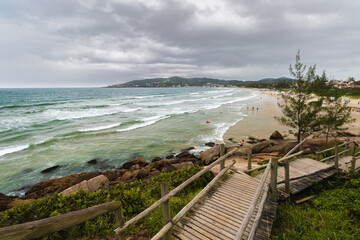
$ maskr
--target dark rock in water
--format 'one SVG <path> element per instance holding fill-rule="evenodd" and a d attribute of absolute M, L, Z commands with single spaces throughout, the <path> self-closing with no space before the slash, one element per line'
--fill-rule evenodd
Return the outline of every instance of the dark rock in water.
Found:
<path fill-rule="evenodd" d="M 258 142 L 263 142 L 267 140 L 265 139 L 262 139 L 258 140 Z"/>
<path fill-rule="evenodd" d="M 138 164 L 141 167 L 143 167 L 147 165 L 148 164 L 144 158 L 143 157 L 139 157 L 139 158 L 132 160 L 123 164 L 122 168 L 125 169 L 129 169 L 134 165 Z"/>
<path fill-rule="evenodd" d="M 166 159 L 170 159 L 174 158 L 174 154 L 173 154 L 166 156 Z"/>
<path fill-rule="evenodd" d="M 13 191 L 13 192 L 17 192 L 30 189 L 31 186 L 23 186 L 18 188 L 14 190 Z"/>
<path fill-rule="evenodd" d="M 247 138 L 252 141 L 257 141 L 258 139 L 254 137 L 250 136 Z"/>
<path fill-rule="evenodd" d="M 182 152 L 189 151 L 195 149 L 194 147 L 191 147 L 187 148 L 183 150 L 182 151 Z"/>
<path fill-rule="evenodd" d="M 92 165 L 94 165 L 98 163 L 99 159 L 95 158 L 97 159 L 94 159 L 87 161 L 87 164 Z"/>
<path fill-rule="evenodd" d="M 176 154 L 176 158 L 196 158 L 196 156 L 192 154 L 187 151 L 185 151 L 181 153 L 177 155 Z"/>
<path fill-rule="evenodd" d="M 55 165 L 55 166 L 42 170 L 41 173 L 49 173 L 54 171 L 55 170 L 61 166 L 59 165 Z"/>
<path fill-rule="evenodd" d="M 11 207 L 7 206 L 13 201 L 15 197 L 4 195 L 6 194 L 0 193 L 0 212 L 5 210 Z"/>
<path fill-rule="evenodd" d="M 164 160 L 160 157 L 156 157 L 151 160 L 152 163 L 155 162 L 162 160 Z"/>
<path fill-rule="evenodd" d="M 253 140 L 249 141 L 245 141 L 250 144 L 254 144 L 258 142 L 256 141 Z"/>
<path fill-rule="evenodd" d="M 282 135 L 277 131 L 275 131 L 270 137 L 271 140 L 283 140 L 284 139 Z"/>
<path fill-rule="evenodd" d="M 206 143 L 205 144 L 205 145 L 211 147 L 215 146 L 215 143 L 213 142 L 208 142 Z"/>
<path fill-rule="evenodd" d="M 33 169 L 29 168 L 27 168 L 23 170 L 22 173 L 24 174 L 29 173 L 33 171 Z"/>

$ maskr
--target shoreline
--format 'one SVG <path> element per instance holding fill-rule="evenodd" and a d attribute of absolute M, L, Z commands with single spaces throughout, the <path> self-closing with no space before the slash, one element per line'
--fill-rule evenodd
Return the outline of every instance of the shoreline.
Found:
<path fill-rule="evenodd" d="M 254 137 L 260 139 L 264 139 L 268 140 L 272 133 L 277 130 L 279 132 L 286 138 L 295 138 L 287 132 L 292 128 L 280 124 L 273 116 L 281 116 L 282 113 L 280 108 L 277 104 L 277 98 L 270 94 L 265 93 L 257 89 L 251 89 L 259 92 L 260 94 L 254 98 L 253 102 L 245 107 L 245 111 L 247 115 L 241 120 L 227 130 L 223 136 L 223 139 L 226 146 L 236 146 L 241 140 L 245 140 L 245 145 L 249 145 L 246 142 L 249 136 Z"/>

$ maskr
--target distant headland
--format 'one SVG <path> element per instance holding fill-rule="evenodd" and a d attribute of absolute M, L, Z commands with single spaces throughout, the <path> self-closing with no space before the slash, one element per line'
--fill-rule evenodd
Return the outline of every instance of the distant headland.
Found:
<path fill-rule="evenodd" d="M 200 78 L 186 78 L 175 76 L 167 78 L 155 78 L 139 80 L 134 80 L 124 83 L 107 86 L 106 88 L 117 88 L 156 87 L 236 87 L 240 87 L 242 86 L 247 87 L 251 87 L 255 84 L 257 85 L 262 84 L 266 85 L 269 83 L 293 81 L 293 79 L 288 78 L 284 77 L 276 78 L 266 78 L 256 81 L 229 80 L 225 80 L 209 78 L 204 77 Z"/>

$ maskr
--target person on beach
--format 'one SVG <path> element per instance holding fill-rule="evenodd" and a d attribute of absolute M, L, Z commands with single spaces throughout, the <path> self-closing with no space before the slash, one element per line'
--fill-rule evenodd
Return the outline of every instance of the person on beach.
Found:
<path fill-rule="evenodd" d="M 240 143 L 236 146 L 238 148 L 244 145 L 244 140 L 242 139 Z"/>

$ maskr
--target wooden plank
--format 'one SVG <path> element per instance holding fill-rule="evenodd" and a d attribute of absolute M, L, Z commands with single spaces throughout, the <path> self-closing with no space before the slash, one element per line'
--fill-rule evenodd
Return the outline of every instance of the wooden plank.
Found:
<path fill-rule="evenodd" d="M 196 208 L 195 206 L 193 210 L 197 212 L 203 212 L 214 216 L 217 217 L 223 221 L 238 227 L 240 224 L 241 223 L 238 218 L 232 217 L 232 215 L 227 214 L 222 211 L 218 211 L 218 210 L 214 208 L 210 208 L 210 207 L 206 205 L 207 206 L 201 206 L 201 208 Z"/>
<path fill-rule="evenodd" d="M 190 237 L 186 235 L 184 230 L 180 230 L 179 232 L 179 228 L 177 225 L 174 229 L 173 227 L 173 231 L 172 233 L 173 237 L 174 237 L 181 240 L 192 240 L 194 239 L 192 234 L 191 237 Z"/>
<path fill-rule="evenodd" d="M 228 221 L 224 221 L 220 218 L 216 216 L 212 216 L 214 215 L 207 213 L 209 212 L 201 211 L 194 211 L 188 216 L 191 218 L 193 218 L 193 216 L 202 218 L 207 219 L 210 221 L 216 222 L 223 225 L 222 226 L 227 229 L 231 229 L 235 232 L 237 231 L 238 227 L 233 225 L 234 224 Z M 193 223 L 196 224 L 196 223 L 197 222 Z"/>
<path fill-rule="evenodd" d="M 199 238 L 206 239 L 213 239 L 218 236 L 218 232 L 215 231 L 211 229 L 204 228 L 201 224 L 197 224 L 191 217 L 187 216 L 180 221 L 180 222 L 197 232 Z"/>
<path fill-rule="evenodd" d="M 198 224 L 198 226 L 201 224 L 203 228 L 207 230 L 209 232 L 213 232 L 216 237 L 219 239 L 230 239 L 232 240 L 234 235 L 235 235 L 235 231 L 234 231 L 230 229 L 222 229 L 223 226 L 222 223 L 219 223 L 215 221 L 211 221 L 211 220 L 201 216 L 196 216 L 192 215 L 184 218 L 190 218 Z M 186 224 L 189 226 L 191 226 L 191 224 Z M 215 235 L 216 232 L 217 235 Z"/>
<path fill-rule="evenodd" d="M 185 236 L 186 239 L 196 240 L 200 240 L 204 239 L 204 236 L 199 236 L 199 233 L 194 230 L 186 225 L 182 225 L 180 226 L 176 226 L 176 229 L 174 226 L 174 230 L 177 231 L 177 235 L 181 238 L 180 239 Z"/>
<path fill-rule="evenodd" d="M 38 238 L 45 235 L 62 230 L 69 227 L 74 226 L 87 221 L 96 217 L 116 210 L 121 207 L 121 202 L 108 202 L 85 209 L 64 214 L 57 216 L 52 217 L 31 222 L 0 228 L 0 233 L 1 239 L 5 240 L 30 239 Z"/>

